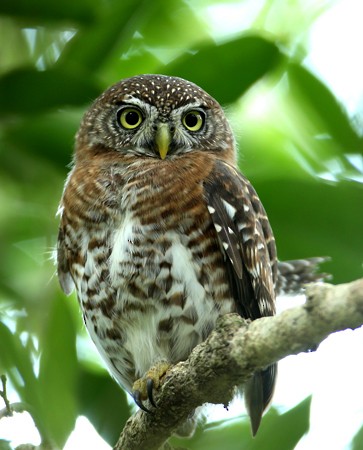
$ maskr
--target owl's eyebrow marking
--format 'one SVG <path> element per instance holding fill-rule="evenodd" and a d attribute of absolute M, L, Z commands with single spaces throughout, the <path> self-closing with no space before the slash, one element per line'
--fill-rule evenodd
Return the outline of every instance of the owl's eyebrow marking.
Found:
<path fill-rule="evenodd" d="M 207 112 L 211 109 L 207 106 L 202 104 L 196 103 L 185 103 L 187 104 L 182 104 L 174 109 L 179 110 L 181 109 L 185 111 L 192 110 L 201 110 L 206 116 Z"/>
<path fill-rule="evenodd" d="M 131 97 L 130 99 L 124 100 L 119 100 L 115 102 L 113 106 L 115 106 L 119 109 L 123 107 L 129 107 L 131 106 L 139 109 L 142 112 L 146 114 L 150 107 L 152 108 L 156 106 L 150 101 L 152 100 L 147 97 L 140 99 L 136 97 Z"/>
<path fill-rule="evenodd" d="M 118 106 L 128 106 L 130 105 L 137 106 L 141 103 L 137 101 L 138 99 L 136 99 L 135 98 L 136 102 L 131 101 L 134 99 L 130 99 L 131 100 L 120 100 L 115 102 L 114 104 Z"/>

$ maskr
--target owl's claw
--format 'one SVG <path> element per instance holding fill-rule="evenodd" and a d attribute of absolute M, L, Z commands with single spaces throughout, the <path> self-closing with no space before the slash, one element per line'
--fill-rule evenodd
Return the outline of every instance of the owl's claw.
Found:
<path fill-rule="evenodd" d="M 153 407 L 158 407 L 154 399 L 154 389 L 158 389 L 161 384 L 161 381 L 170 367 L 170 364 L 164 361 L 161 361 L 151 368 L 145 375 L 145 376 L 135 381 L 133 387 L 133 397 L 136 404 L 144 411 L 150 413 L 151 411 L 143 405 L 143 400 L 148 399 L 150 403 Z"/>
<path fill-rule="evenodd" d="M 142 401 L 141 394 L 142 393 L 138 390 L 135 390 L 133 393 L 133 398 L 136 404 L 139 408 L 145 412 L 150 413 L 152 412 L 149 409 L 145 407 Z"/>
<path fill-rule="evenodd" d="M 152 378 L 148 378 L 146 382 L 147 394 L 149 400 L 152 406 L 157 407 L 157 405 L 154 400 L 153 396 L 154 382 Z"/>

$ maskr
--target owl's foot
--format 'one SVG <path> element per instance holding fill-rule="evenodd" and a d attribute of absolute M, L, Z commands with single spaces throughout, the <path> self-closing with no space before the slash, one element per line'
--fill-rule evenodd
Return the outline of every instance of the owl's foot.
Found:
<path fill-rule="evenodd" d="M 153 397 L 154 390 L 159 388 L 165 375 L 167 371 L 172 365 L 164 361 L 161 361 L 156 364 L 141 378 L 135 381 L 132 388 L 133 392 L 133 397 L 136 404 L 144 411 L 150 413 L 151 411 L 143 405 L 143 401 L 148 399 L 152 406 L 157 407 Z"/>

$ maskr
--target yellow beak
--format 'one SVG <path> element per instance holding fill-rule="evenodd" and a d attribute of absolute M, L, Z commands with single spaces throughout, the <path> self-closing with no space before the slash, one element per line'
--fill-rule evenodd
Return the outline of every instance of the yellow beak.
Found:
<path fill-rule="evenodd" d="M 162 160 L 164 160 L 168 152 L 171 141 L 171 136 L 170 132 L 169 125 L 165 123 L 159 123 L 157 127 L 157 129 L 155 137 L 156 146 Z"/>

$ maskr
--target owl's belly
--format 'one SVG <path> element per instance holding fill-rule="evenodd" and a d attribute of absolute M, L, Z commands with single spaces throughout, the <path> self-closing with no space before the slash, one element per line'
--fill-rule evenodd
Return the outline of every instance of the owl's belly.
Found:
<path fill-rule="evenodd" d="M 207 337 L 214 327 L 218 316 L 233 311 L 233 302 L 230 297 L 219 248 L 216 245 L 215 254 L 204 251 L 206 246 L 211 246 L 207 239 L 200 239 L 195 235 L 188 236 L 177 230 L 168 230 L 161 234 L 159 228 L 141 227 L 126 216 L 122 225 L 113 235 L 112 250 L 108 260 L 108 286 L 109 298 L 104 300 L 105 306 L 87 310 L 84 306 L 85 322 L 91 336 L 97 347 L 117 381 L 129 390 L 136 379 L 142 376 L 155 363 L 162 360 L 174 363 L 187 358 L 193 348 Z"/>

